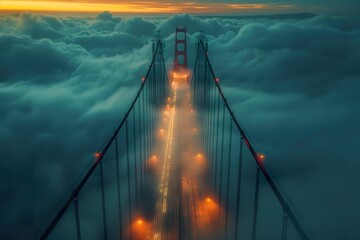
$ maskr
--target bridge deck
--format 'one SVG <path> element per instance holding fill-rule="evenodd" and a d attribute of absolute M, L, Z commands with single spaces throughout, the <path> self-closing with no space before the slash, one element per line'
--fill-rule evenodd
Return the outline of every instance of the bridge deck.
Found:
<path fill-rule="evenodd" d="M 187 84 L 175 84 L 173 96 L 167 110 L 169 115 L 169 122 L 167 127 L 165 144 L 164 157 L 161 174 L 159 178 L 159 194 L 156 206 L 156 213 L 154 221 L 154 231 L 153 240 L 166 239 L 211 239 L 212 234 L 211 221 L 209 210 L 215 210 L 208 207 L 210 199 L 206 196 L 202 181 L 203 173 L 205 170 L 205 160 L 201 150 L 200 140 L 198 138 L 198 126 L 196 121 L 195 114 L 191 106 L 191 100 Z"/>

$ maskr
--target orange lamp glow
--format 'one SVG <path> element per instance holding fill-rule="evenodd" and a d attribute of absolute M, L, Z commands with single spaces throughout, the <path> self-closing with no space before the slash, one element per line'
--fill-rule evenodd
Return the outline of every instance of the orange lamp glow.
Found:
<path fill-rule="evenodd" d="M 136 240 L 140 240 L 149 239 L 152 234 L 152 224 L 141 218 L 139 218 L 132 224 L 131 229 L 132 235 L 132 239 Z"/>
<path fill-rule="evenodd" d="M 212 198 L 208 196 L 201 202 L 201 206 L 206 210 L 210 220 L 212 221 L 218 218 L 220 209 L 219 206 L 219 204 Z"/>

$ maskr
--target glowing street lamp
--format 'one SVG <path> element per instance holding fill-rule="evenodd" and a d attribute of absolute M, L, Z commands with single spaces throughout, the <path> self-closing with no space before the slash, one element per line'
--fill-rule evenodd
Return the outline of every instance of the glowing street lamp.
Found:
<path fill-rule="evenodd" d="M 159 160 L 157 156 L 155 155 L 153 155 L 148 161 L 151 168 L 155 169 L 157 167 Z"/>
<path fill-rule="evenodd" d="M 131 227 L 132 237 L 133 240 L 139 240 L 150 239 L 150 237 L 152 234 L 152 226 L 149 222 L 142 218 L 138 218 L 133 222 Z"/>

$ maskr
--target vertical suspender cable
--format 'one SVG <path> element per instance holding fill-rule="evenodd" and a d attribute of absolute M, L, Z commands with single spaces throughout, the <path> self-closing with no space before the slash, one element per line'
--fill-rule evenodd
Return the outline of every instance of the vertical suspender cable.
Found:
<path fill-rule="evenodd" d="M 145 136 L 146 138 L 145 131 L 146 133 L 145 124 L 145 93 L 143 93 L 142 102 L 142 120 L 141 118 L 143 132 L 142 135 L 143 153 L 143 159 L 142 159 L 144 170 L 144 183 L 147 183 L 147 168 L 146 153 L 146 149 Z"/>
<path fill-rule="evenodd" d="M 216 132 L 215 155 L 215 170 L 214 168 L 215 174 L 214 189 L 215 193 L 217 189 L 217 177 L 218 169 L 217 171 L 218 163 L 218 158 L 219 160 L 218 153 L 218 141 L 219 137 L 220 121 L 220 98 L 218 95 L 217 107 L 217 111 L 216 109 L 217 114 L 216 127 Z"/>
<path fill-rule="evenodd" d="M 122 215 L 121 198 L 121 191 L 120 180 L 120 176 L 119 169 L 120 171 L 119 164 L 119 160 L 118 143 L 118 138 L 116 135 L 115 140 L 115 145 L 116 163 L 116 169 L 117 185 L 117 189 L 118 205 L 118 209 L 119 227 L 120 227 L 119 232 L 120 236 L 120 240 L 123 239 L 122 226 Z"/>
<path fill-rule="evenodd" d="M 149 86 L 147 85 L 144 90 L 145 90 L 144 95 L 145 104 L 144 113 L 145 117 L 144 120 L 145 142 L 145 159 L 147 158 L 149 151 L 149 143 L 148 138 L 149 134 L 148 129 L 148 116 L 149 110 L 148 112 L 149 102 L 149 96 L 148 92 L 149 88 L 148 88 Z M 153 80 L 155 79 L 150 79 Z M 147 165 L 147 160 L 146 163 Z"/>
<path fill-rule="evenodd" d="M 133 127 L 133 141 L 134 159 L 134 168 L 135 186 L 135 198 L 136 206 L 138 206 L 138 180 L 137 173 L 138 169 L 137 162 L 137 156 L 136 139 L 136 124 L 135 115 L 136 111 L 134 106 L 132 113 Z"/>
<path fill-rule="evenodd" d="M 149 126 L 150 120 L 150 107 L 149 88 L 151 86 L 147 85 L 145 93 L 146 93 L 146 122 L 146 145 L 147 147 L 146 156 L 149 156 L 150 152 L 150 137 L 149 130 L 150 124 Z M 154 80 L 153 78 L 152 80 Z"/>
<path fill-rule="evenodd" d="M 148 148 L 147 133 L 148 135 L 147 122 L 147 118 L 148 100 L 148 96 L 147 92 L 148 88 L 147 89 L 148 85 L 144 86 L 144 105 L 144 110 L 143 108 L 144 114 L 143 120 L 144 126 L 143 124 L 144 134 L 144 156 L 147 156 Z M 146 157 L 144 157 L 145 162 L 146 160 L 145 164 L 147 164 Z"/>
<path fill-rule="evenodd" d="M 282 236 L 282 240 L 286 240 L 287 232 L 288 217 L 286 213 L 287 212 L 284 212 L 283 223 Z"/>
<path fill-rule="evenodd" d="M 125 123 L 126 133 L 126 148 L 127 166 L 127 177 L 128 193 L 128 197 L 129 215 L 129 224 L 133 223 L 132 222 L 132 212 L 131 195 L 131 190 L 130 185 L 131 187 L 130 180 L 130 169 L 129 152 L 129 146 L 128 129 L 128 122 L 126 119 Z M 130 230 L 130 240 L 132 236 L 131 231 Z"/>
<path fill-rule="evenodd" d="M 154 85 L 155 81 L 152 81 L 148 84 L 150 84 L 150 96 L 149 100 L 150 106 L 152 110 L 151 112 L 150 110 L 150 135 L 151 149 L 153 148 L 154 140 L 153 140 L 154 122 L 154 109 L 158 109 L 157 108 L 153 106 L 156 106 L 154 102 L 154 98 L 155 94 L 154 89 Z"/>
<path fill-rule="evenodd" d="M 229 152 L 228 159 L 227 178 L 227 182 L 226 197 L 226 201 L 225 220 L 225 239 L 227 239 L 228 224 L 228 220 L 229 202 L 229 193 L 230 175 L 231 158 L 232 154 L 232 134 L 233 120 L 234 119 L 230 118 L 230 128 L 229 141 L 229 145 L 228 154 Z"/>
<path fill-rule="evenodd" d="M 100 165 L 100 173 L 101 187 L 102 205 L 103 224 L 104 235 L 104 239 L 106 240 L 107 238 L 107 231 L 106 214 L 106 208 L 105 199 L 104 184 L 103 169 L 103 165 L 102 167 L 103 162 L 101 160 Z"/>
<path fill-rule="evenodd" d="M 150 155 L 151 149 L 151 116 L 151 87 L 149 82 L 148 86 L 147 95 L 147 132 L 148 150 L 148 156 Z"/>
<path fill-rule="evenodd" d="M 79 213 L 78 202 L 78 198 L 77 196 L 74 200 L 74 208 L 75 212 L 76 224 L 77 236 L 77 240 L 81 240 L 81 236 L 80 223 Z"/>
<path fill-rule="evenodd" d="M 211 103 L 212 101 L 211 108 L 211 133 L 210 146 L 211 150 L 209 158 L 212 163 L 211 182 L 211 187 L 213 186 L 214 182 L 214 172 L 215 166 L 214 168 L 215 163 L 214 154 L 214 148 L 215 130 L 215 114 L 216 98 L 216 94 L 215 89 L 216 88 L 212 87 L 211 96 Z"/>
<path fill-rule="evenodd" d="M 203 97 L 204 104 L 202 109 L 203 111 L 204 122 L 203 127 L 204 131 L 203 134 L 205 134 L 204 144 L 205 146 L 205 154 L 208 158 L 209 147 L 208 146 L 208 141 L 209 137 L 208 132 L 209 134 L 208 117 L 208 109 L 207 92 L 208 91 L 207 86 L 207 80 L 205 76 L 204 79 L 204 83 L 205 81 L 204 90 L 204 99 Z M 210 168 L 210 164 L 207 164 L 207 178 L 209 179 Z M 206 72 L 205 70 L 205 74 L 206 76 Z"/>
<path fill-rule="evenodd" d="M 138 134 L 139 138 L 139 148 L 140 162 L 139 160 L 140 166 L 140 175 L 141 193 L 141 197 L 143 197 L 144 184 L 143 175 L 143 160 L 142 143 L 142 124 L 141 120 L 142 116 L 141 111 L 141 99 L 140 100 L 139 98 L 138 116 L 138 126 L 139 130 Z M 142 94 L 141 96 L 140 94 L 140 98 L 141 98 Z"/>
<path fill-rule="evenodd" d="M 243 139 L 241 136 L 240 143 L 240 147 L 238 171 L 237 191 L 236 210 L 235 230 L 235 233 L 234 240 L 237 240 L 238 238 L 238 234 L 240 209 L 241 184 L 242 172 L 242 168 L 243 150 Z"/>
<path fill-rule="evenodd" d="M 258 202 L 259 194 L 259 187 L 260 173 L 260 169 L 259 165 L 257 165 L 256 180 L 255 193 L 254 210 L 253 223 L 252 236 L 252 240 L 255 240 L 256 235 L 257 219 Z"/>
<path fill-rule="evenodd" d="M 207 133 L 206 142 L 206 154 L 208 159 L 209 159 L 210 153 L 210 132 L 211 128 L 210 130 L 210 97 L 209 99 L 210 94 L 210 90 L 211 90 L 210 86 L 210 82 L 207 81 L 207 78 L 206 80 L 207 84 L 206 97 L 205 99 L 206 103 L 206 107 L 205 105 L 206 111 L 206 129 Z M 211 165 L 212 164 L 207 164 L 209 165 L 208 174 L 208 181 L 210 181 Z"/>
<path fill-rule="evenodd" d="M 208 98 L 209 104 L 209 109 L 208 107 L 209 114 L 208 112 L 209 118 L 209 131 L 208 148 L 209 148 L 208 155 L 208 161 L 210 165 L 210 171 L 209 176 L 210 174 L 209 182 L 210 180 L 210 187 L 212 184 L 212 174 L 214 166 L 213 167 L 213 162 L 211 157 L 212 149 L 212 144 L 211 146 L 213 134 L 211 133 L 213 132 L 212 125 L 212 120 L 213 122 L 212 115 L 212 97 L 213 93 L 211 85 L 210 84 L 209 96 L 209 100 Z"/>
<path fill-rule="evenodd" d="M 223 105 L 223 110 L 222 125 L 222 129 L 221 146 L 221 152 L 220 156 L 221 160 L 220 167 L 220 175 L 219 179 L 220 183 L 219 196 L 219 206 L 221 206 L 222 202 L 222 185 L 223 167 L 223 161 L 224 155 L 223 157 L 224 149 L 224 144 L 225 120 L 225 105 Z M 221 220 L 220 209 L 219 210 L 219 221 Z"/>

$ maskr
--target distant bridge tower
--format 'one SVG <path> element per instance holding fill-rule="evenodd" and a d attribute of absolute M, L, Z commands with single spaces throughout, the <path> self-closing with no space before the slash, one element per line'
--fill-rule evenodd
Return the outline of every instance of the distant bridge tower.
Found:
<path fill-rule="evenodd" d="M 175 48 L 174 59 L 172 75 L 171 78 L 173 82 L 174 80 L 175 79 L 180 80 L 184 80 L 188 81 L 187 57 L 186 33 L 186 27 L 176 27 L 175 44 Z"/>

